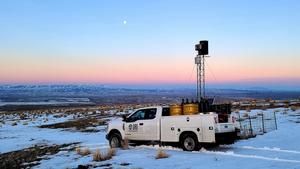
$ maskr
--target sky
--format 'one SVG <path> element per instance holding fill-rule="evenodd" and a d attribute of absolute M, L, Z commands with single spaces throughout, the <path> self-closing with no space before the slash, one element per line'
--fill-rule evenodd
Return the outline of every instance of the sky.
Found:
<path fill-rule="evenodd" d="M 208 86 L 238 86 L 259 87 L 292 88 L 300 89 L 300 1 L 296 0 L 212 0 L 208 1 L 196 0 L 177 1 L 143 0 L 21 0 L 0 0 L 0 84 L 12 84 L 19 83 L 30 84 L 77 83 L 143 85 L 149 84 L 166 85 L 194 85 L 196 78 L 194 59 L 196 52 L 193 46 L 201 40 L 209 40 L 209 56 L 206 60 L 206 74 Z"/>

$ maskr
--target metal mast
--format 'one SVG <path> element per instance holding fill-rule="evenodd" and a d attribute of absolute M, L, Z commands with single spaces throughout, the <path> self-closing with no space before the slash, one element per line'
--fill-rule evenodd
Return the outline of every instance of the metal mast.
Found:
<path fill-rule="evenodd" d="M 195 50 L 199 52 L 195 58 L 195 63 L 197 66 L 197 97 L 198 101 L 201 101 L 201 98 L 205 98 L 205 57 L 207 57 L 208 51 L 208 41 L 200 41 L 198 45 L 197 43 L 195 46 Z"/>

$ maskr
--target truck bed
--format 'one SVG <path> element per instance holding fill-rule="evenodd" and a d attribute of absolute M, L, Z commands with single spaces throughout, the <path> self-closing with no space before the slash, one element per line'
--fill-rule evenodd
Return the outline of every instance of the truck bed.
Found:
<path fill-rule="evenodd" d="M 162 116 L 161 121 L 161 141 L 164 142 L 178 142 L 181 133 L 186 131 L 190 131 L 194 132 L 197 136 L 199 142 L 207 143 L 211 143 L 215 142 L 215 123 L 214 119 L 215 115 L 213 114 L 197 114 L 195 115 L 191 115 L 169 116 Z"/>

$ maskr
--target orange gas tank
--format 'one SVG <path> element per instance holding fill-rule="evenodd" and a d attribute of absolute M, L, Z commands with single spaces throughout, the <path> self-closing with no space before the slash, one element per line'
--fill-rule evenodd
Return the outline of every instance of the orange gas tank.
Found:
<path fill-rule="evenodd" d="M 180 105 L 171 105 L 170 108 L 170 114 L 171 116 L 182 115 L 182 106 Z"/>
<path fill-rule="evenodd" d="M 198 109 L 198 104 L 190 103 L 188 104 L 184 104 L 183 107 L 183 114 L 186 115 L 190 115 L 197 114 L 199 112 Z"/>

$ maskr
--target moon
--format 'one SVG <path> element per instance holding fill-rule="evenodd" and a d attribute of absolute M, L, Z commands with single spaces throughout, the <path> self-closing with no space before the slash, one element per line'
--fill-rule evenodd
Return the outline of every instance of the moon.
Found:
<path fill-rule="evenodd" d="M 125 21 L 124 19 L 123 24 L 126 25 L 127 23 L 126 19 Z"/>

